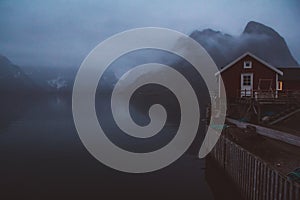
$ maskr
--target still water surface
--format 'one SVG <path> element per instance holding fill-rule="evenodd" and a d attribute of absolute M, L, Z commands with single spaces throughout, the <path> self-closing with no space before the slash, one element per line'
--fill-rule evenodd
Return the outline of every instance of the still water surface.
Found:
<path fill-rule="evenodd" d="M 209 174 L 206 169 L 207 165 L 206 161 L 197 159 L 196 156 L 187 153 L 171 165 L 159 171 L 145 174 L 129 174 L 116 171 L 105 166 L 91 156 L 82 144 L 76 132 L 72 117 L 70 97 L 47 97 L 25 103 L 21 101 L 8 101 L 2 104 L 0 135 L 0 191 L 1 199 L 101 199 L 146 199 L 201 199 L 205 200 L 224 199 L 240 199 L 227 178 L 215 168 Z"/>

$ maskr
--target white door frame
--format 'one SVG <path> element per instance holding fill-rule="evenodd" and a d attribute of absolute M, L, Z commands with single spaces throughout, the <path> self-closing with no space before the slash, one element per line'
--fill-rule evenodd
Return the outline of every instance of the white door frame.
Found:
<path fill-rule="evenodd" d="M 240 82 L 241 90 L 241 94 L 240 92 L 241 97 L 251 97 L 253 94 L 253 73 L 241 73 L 241 84 Z M 244 83 L 244 76 L 246 75 L 250 75 L 251 78 L 250 79 L 251 83 L 250 81 L 251 85 L 247 86 L 244 86 L 243 81 Z"/>

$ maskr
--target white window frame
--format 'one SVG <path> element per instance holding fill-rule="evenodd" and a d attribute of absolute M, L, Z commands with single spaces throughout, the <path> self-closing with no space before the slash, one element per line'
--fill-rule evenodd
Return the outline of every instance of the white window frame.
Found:
<path fill-rule="evenodd" d="M 244 67 L 245 69 L 249 69 L 252 68 L 252 61 L 244 61 Z M 248 66 L 248 64 L 249 64 L 249 65 Z"/>

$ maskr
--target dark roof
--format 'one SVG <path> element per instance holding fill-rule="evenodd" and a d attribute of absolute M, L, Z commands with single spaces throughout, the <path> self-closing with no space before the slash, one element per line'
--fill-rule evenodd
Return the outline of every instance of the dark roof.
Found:
<path fill-rule="evenodd" d="M 292 68 L 300 68 L 300 66 L 284 66 L 280 67 L 282 66 L 277 66 L 277 68 L 289 68 L 287 69 Z"/>
<path fill-rule="evenodd" d="M 283 75 L 283 72 L 278 68 L 276 68 L 260 58 L 249 52 L 247 52 L 245 53 L 224 67 L 219 71 L 216 73 L 215 74 L 216 76 L 223 72 L 234 65 L 236 63 L 242 59 L 247 56 L 249 56 L 255 59 L 263 64 L 267 67 L 279 74 L 282 75 Z"/>
<path fill-rule="evenodd" d="M 279 80 L 286 80 L 293 81 L 297 80 L 295 81 L 300 81 L 300 67 L 291 67 L 287 68 L 279 68 L 279 71 L 280 69 L 283 73 L 283 76 L 279 76 Z"/>

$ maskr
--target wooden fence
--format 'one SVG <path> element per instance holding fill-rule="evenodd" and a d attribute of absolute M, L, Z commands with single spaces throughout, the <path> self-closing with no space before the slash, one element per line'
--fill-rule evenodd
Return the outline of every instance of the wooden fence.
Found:
<path fill-rule="evenodd" d="M 217 162 L 228 174 L 232 179 L 239 189 L 245 200 L 300 200 L 300 185 L 295 182 L 288 180 L 286 176 L 281 174 L 275 169 L 270 166 L 265 162 L 256 156 L 241 147 L 228 139 L 222 135 L 214 148 L 211 153 L 211 155 Z"/>

